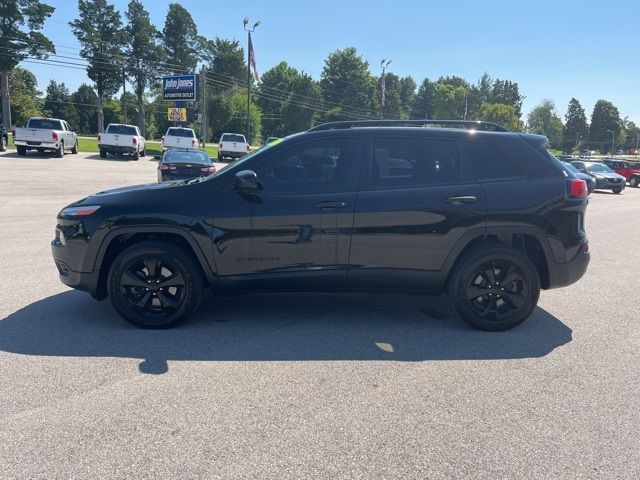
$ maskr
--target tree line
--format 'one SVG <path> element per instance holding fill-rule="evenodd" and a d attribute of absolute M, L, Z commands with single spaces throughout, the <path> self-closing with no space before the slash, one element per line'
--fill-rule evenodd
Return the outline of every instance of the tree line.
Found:
<path fill-rule="evenodd" d="M 159 137 L 168 127 L 167 103 L 163 100 L 158 78 L 167 74 L 198 73 L 205 102 L 188 104 L 188 123 L 202 135 L 198 114 L 207 114 L 209 127 L 206 141 L 218 138 L 223 131 L 246 132 L 247 69 L 245 52 L 238 41 L 218 37 L 210 39 L 200 35 L 189 11 L 177 3 L 170 3 L 162 29 L 155 26 L 140 0 L 131 0 L 123 16 L 108 0 L 78 0 L 78 19 L 68 24 L 81 46 L 77 54 L 56 54 L 56 45 L 39 32 L 55 9 L 37 0 L 0 5 L 0 16 L 10 21 L 0 24 L 0 85 L 3 89 L 3 110 L 5 123 L 10 112 L 13 124 L 23 124 L 28 116 L 41 114 L 65 118 L 80 133 L 95 134 L 110 122 L 136 122 L 148 138 Z M 546 135 L 554 147 L 569 151 L 587 147 L 602 149 L 627 148 L 637 141 L 639 129 L 627 119 L 623 119 L 614 105 L 604 100 L 598 100 L 588 123 L 584 109 L 576 99 L 571 99 L 563 122 L 551 101 L 545 100 L 530 112 L 525 123 L 522 112 L 523 97 L 517 82 L 506 79 L 493 79 L 486 73 L 474 83 L 457 76 L 444 76 L 434 79 L 425 78 L 419 86 L 411 76 L 401 77 L 391 72 L 385 74 L 385 105 L 381 107 L 382 77 L 372 73 L 369 65 L 353 46 L 331 52 L 325 60 L 319 81 L 283 61 L 264 73 L 259 83 L 251 76 L 252 94 L 250 113 L 252 142 L 268 136 L 285 136 L 323 122 L 350 119 L 451 119 L 482 120 L 498 123 L 513 131 L 527 131 Z M 23 61 L 43 62 L 60 67 L 83 69 L 91 82 L 72 92 L 63 84 L 52 79 L 44 92 L 39 92 L 34 75 L 17 65 Z M 125 82 L 130 91 L 120 93 Z"/>

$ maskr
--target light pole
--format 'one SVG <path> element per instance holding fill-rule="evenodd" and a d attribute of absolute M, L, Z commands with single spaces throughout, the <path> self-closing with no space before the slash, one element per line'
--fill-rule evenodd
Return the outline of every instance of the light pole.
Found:
<path fill-rule="evenodd" d="M 611 132 L 612 134 L 612 142 L 611 155 L 614 156 L 615 140 L 615 132 L 612 130 L 607 130 L 607 132 Z"/>
<path fill-rule="evenodd" d="M 258 21 L 250 28 L 248 27 L 249 21 L 249 17 L 244 17 L 243 22 L 243 27 L 245 31 L 247 31 L 248 36 L 247 51 L 247 106 L 246 117 L 247 142 L 250 142 L 250 112 L 251 90 L 251 57 L 252 51 L 251 35 L 260 24 L 262 22 Z"/>
<path fill-rule="evenodd" d="M 381 78 L 381 97 L 380 118 L 384 120 L 384 108 L 386 101 L 386 88 L 385 75 L 386 69 L 392 61 L 383 58 L 381 62 L 382 73 Z"/>

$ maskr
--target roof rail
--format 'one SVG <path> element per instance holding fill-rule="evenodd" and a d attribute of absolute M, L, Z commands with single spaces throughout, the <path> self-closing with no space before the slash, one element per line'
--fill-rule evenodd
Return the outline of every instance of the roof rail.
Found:
<path fill-rule="evenodd" d="M 478 130 L 500 132 L 508 132 L 509 130 L 497 124 L 488 122 L 480 121 L 454 120 L 423 120 L 366 120 L 329 122 L 309 129 L 309 132 L 343 129 L 371 127 L 425 127 L 458 128 L 473 130 Z"/>

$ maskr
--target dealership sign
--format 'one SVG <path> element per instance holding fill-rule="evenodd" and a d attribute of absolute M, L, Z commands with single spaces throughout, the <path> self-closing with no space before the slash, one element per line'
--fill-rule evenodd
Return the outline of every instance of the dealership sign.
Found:
<path fill-rule="evenodd" d="M 163 91 L 163 96 L 164 100 L 168 100 L 181 101 L 179 100 L 193 101 L 197 101 L 197 75 L 180 75 L 178 76 L 171 76 L 163 77 L 162 81 Z"/>

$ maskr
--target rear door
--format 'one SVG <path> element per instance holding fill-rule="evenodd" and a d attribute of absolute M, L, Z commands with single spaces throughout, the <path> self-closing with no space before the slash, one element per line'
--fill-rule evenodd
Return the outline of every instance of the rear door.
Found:
<path fill-rule="evenodd" d="M 243 167 L 254 169 L 264 189 L 260 192 L 245 194 L 226 187 L 216 209 L 214 222 L 218 236 L 214 239 L 216 264 L 224 285 L 230 288 L 243 288 L 239 283 L 253 289 L 293 289 L 308 290 L 341 289 L 345 287 L 351 232 L 355 203 L 357 178 L 362 158 L 362 138 L 354 135 L 342 137 L 333 136 L 320 139 L 303 141 L 277 150 L 261 159 L 256 164 Z"/>
<path fill-rule="evenodd" d="M 481 235 L 485 229 L 486 209 L 482 189 L 475 179 L 458 143 L 453 139 L 422 135 L 392 136 L 377 135 L 371 138 L 362 173 L 355 214 L 350 260 L 349 287 L 355 289 L 420 289 L 431 288 L 437 272 L 441 270 L 448 255 L 465 234 L 474 228 Z"/>

